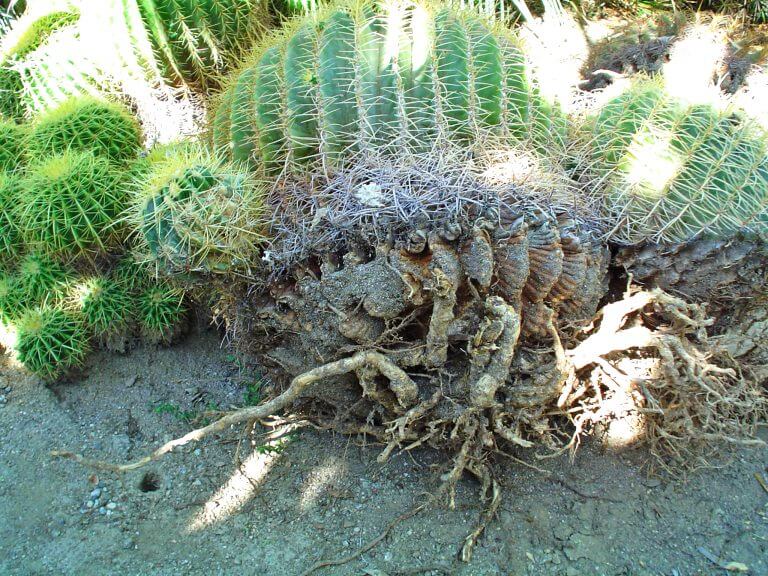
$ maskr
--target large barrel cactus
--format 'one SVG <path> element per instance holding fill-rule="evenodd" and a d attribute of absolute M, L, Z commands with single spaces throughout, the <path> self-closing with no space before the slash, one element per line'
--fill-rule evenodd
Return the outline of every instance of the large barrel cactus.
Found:
<path fill-rule="evenodd" d="M 563 135 L 561 117 L 539 94 L 514 35 L 503 29 L 494 29 L 473 12 L 392 2 L 379 7 L 370 3 L 344 5 L 296 21 L 286 30 L 264 42 L 223 93 L 214 115 L 212 131 L 214 146 L 240 161 L 258 159 L 268 170 L 279 171 L 286 166 L 299 170 L 311 164 L 333 169 L 362 148 L 395 149 L 404 146 L 426 151 L 440 136 L 466 140 L 485 133 L 544 142 Z"/>
<path fill-rule="evenodd" d="M 657 82 L 641 82 L 605 106 L 595 118 L 588 144 L 591 174 L 597 184 L 603 187 L 605 212 L 613 228 L 613 240 L 634 244 L 648 240 L 679 242 L 701 236 L 725 238 L 744 228 L 765 236 L 768 231 L 768 137 L 762 129 L 735 113 L 721 112 L 705 105 L 687 105 L 666 96 Z"/>

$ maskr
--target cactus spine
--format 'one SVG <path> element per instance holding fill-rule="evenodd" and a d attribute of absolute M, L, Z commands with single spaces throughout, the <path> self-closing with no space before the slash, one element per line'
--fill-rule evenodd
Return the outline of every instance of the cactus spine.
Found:
<path fill-rule="evenodd" d="M 215 148 L 229 151 L 235 160 L 248 161 L 256 157 L 274 172 L 288 165 L 298 170 L 316 162 L 327 168 L 338 166 L 353 153 L 367 148 L 394 149 L 405 145 L 418 150 L 427 149 L 441 136 L 467 140 L 486 132 L 541 142 L 558 135 L 563 125 L 554 119 L 558 114 L 543 105 L 515 37 L 503 29 L 492 29 L 474 13 L 441 8 L 434 11 L 421 5 L 409 6 L 393 3 L 380 10 L 365 3 L 329 9 L 318 17 L 308 16 L 264 45 L 234 79 L 221 100 L 212 127 Z"/>
<path fill-rule="evenodd" d="M 13 172 L 22 165 L 25 159 L 28 131 L 26 126 L 10 121 L 0 119 L 0 171 L 4 171 Z"/>
<path fill-rule="evenodd" d="M 0 169 L 0 262 L 13 260 L 19 254 L 21 246 L 20 233 L 14 208 L 16 204 L 19 190 L 18 179 L 16 175 L 4 172 Z"/>
<path fill-rule="evenodd" d="M 613 239 L 627 243 L 638 243 L 646 240 L 680 242 L 699 236 L 724 237 L 746 228 L 765 236 L 768 231 L 768 138 L 761 129 L 735 114 L 724 113 L 702 105 L 686 105 L 666 96 L 657 82 L 640 83 L 605 106 L 594 120 L 589 145 L 592 176 L 604 189 L 604 211 L 614 224 Z"/>

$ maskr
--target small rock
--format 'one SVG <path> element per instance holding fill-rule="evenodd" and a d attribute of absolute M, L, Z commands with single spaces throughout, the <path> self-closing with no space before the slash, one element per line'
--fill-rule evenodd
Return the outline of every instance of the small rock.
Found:
<path fill-rule="evenodd" d="M 200 456 L 201 454 L 201 450 L 202 449 L 198 448 L 194 450 L 194 455 L 196 456 Z"/>
<path fill-rule="evenodd" d="M 109 510 L 113 510 L 117 508 L 117 504 L 114 502 L 109 502 L 106 506 L 107 509 Z"/>
<path fill-rule="evenodd" d="M 102 491 L 101 488 L 96 487 L 90 494 L 90 498 L 93 499 L 98 499 L 101 495 Z"/>
<path fill-rule="evenodd" d="M 89 508 L 93 508 L 95 504 L 95 502 L 90 500 L 86 502 L 86 507 Z"/>
<path fill-rule="evenodd" d="M 100 507 L 99 510 L 99 514 L 104 515 L 106 514 L 107 510 L 105 507 Z"/>

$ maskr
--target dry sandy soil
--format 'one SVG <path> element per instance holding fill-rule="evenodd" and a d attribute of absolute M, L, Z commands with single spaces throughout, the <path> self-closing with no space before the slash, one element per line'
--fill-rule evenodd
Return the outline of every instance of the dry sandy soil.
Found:
<path fill-rule="evenodd" d="M 182 449 L 145 469 L 120 476 L 90 471 L 70 461 L 51 459 L 50 449 L 72 449 L 92 457 L 119 461 L 144 455 L 160 442 L 182 434 L 192 426 L 184 417 L 214 404 L 225 409 L 241 405 L 254 370 L 239 364 L 220 347 L 217 334 L 204 331 L 169 349 L 141 347 L 124 356 L 95 354 L 82 378 L 49 388 L 22 373 L 6 358 L 0 372 L 0 575 L 213 575 L 218 574 L 299 575 L 318 560 L 347 556 L 382 532 L 387 525 L 437 487 L 445 458 L 429 451 L 399 455 L 383 466 L 375 462 L 379 448 L 352 439 L 304 429 L 273 449 L 258 448 L 263 440 L 252 442 L 239 430 Z M 767 472 L 768 449 L 724 453 L 720 468 L 696 472 L 684 480 L 648 475 L 642 466 L 647 456 L 642 449 L 609 453 L 593 441 L 581 449 L 572 463 L 567 456 L 540 462 L 547 475 L 513 462 L 501 467 L 504 496 L 501 512 L 479 544 L 469 565 L 456 561 L 456 551 L 480 514 L 476 483 L 468 478 L 461 483 L 455 511 L 437 505 L 398 525 L 376 547 L 347 564 L 317 570 L 316 574 L 390 576 L 409 574 L 498 575 L 699 575 L 739 573 L 768 576 L 768 495 L 753 475 Z"/>

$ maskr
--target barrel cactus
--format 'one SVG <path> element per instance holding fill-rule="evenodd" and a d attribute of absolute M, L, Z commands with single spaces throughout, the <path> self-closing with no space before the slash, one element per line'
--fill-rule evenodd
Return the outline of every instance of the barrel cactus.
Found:
<path fill-rule="evenodd" d="M 38 116 L 33 124 L 29 141 L 30 154 L 34 157 L 38 157 L 70 151 L 91 151 L 98 156 L 103 156 L 114 162 L 124 162 L 135 157 L 141 146 L 141 130 L 138 122 L 132 114 L 122 105 L 105 101 L 91 96 L 83 96 L 69 99 L 57 107 Z"/>
<path fill-rule="evenodd" d="M 83 320 L 85 326 L 95 338 L 98 343 L 111 350 L 124 351 L 133 322 L 134 310 L 134 302 L 128 289 L 118 278 L 106 275 L 99 275 L 91 277 L 84 278 L 74 284 L 68 303 L 70 309 L 79 313 Z"/>
<path fill-rule="evenodd" d="M 25 125 L 6 120 L 0 119 L 0 171 L 6 171 L 11 172 L 22 166 L 26 156 L 26 150 L 28 130 Z"/>
<path fill-rule="evenodd" d="M 132 219 L 140 249 L 157 270 L 164 273 L 209 272 L 245 272 L 256 251 L 256 242 L 260 239 L 262 198 L 263 194 L 252 179 L 244 172 L 215 158 L 195 147 L 175 146 L 156 149 L 149 157 L 150 164 L 148 172 L 137 184 Z"/>
<path fill-rule="evenodd" d="M 373 3 L 343 5 L 296 21 L 292 26 L 265 41 L 236 76 L 221 96 L 211 124 L 214 148 L 228 152 L 236 161 L 258 160 L 275 173 L 287 166 L 298 171 L 315 164 L 327 169 L 340 166 L 344 160 L 363 149 L 396 150 L 405 145 L 420 152 L 430 148 L 438 138 L 469 139 L 488 133 L 499 137 L 532 138 L 540 142 L 563 136 L 560 115 L 539 95 L 515 36 L 506 30 L 493 28 L 473 12 L 392 2 L 380 8 Z"/>
<path fill-rule="evenodd" d="M 155 344 L 169 344 L 184 330 L 184 323 L 188 311 L 186 306 L 184 291 L 164 281 L 160 280 L 151 284 L 138 295 L 137 306 L 137 320 L 143 337 L 149 342 Z"/>
<path fill-rule="evenodd" d="M 587 142 L 591 176 L 603 190 L 605 212 L 613 228 L 612 239 L 627 243 L 639 243 L 648 240 L 678 242 L 701 236 L 725 238 L 744 228 L 763 236 L 768 232 L 768 138 L 763 130 L 735 113 L 721 112 L 704 105 L 687 105 L 666 96 L 657 82 L 648 81 L 639 83 L 604 107 L 594 119 Z"/>
<path fill-rule="evenodd" d="M 28 244 L 45 253 L 55 255 L 75 256 L 82 252 L 101 250 L 110 245 L 117 236 L 115 222 L 117 215 L 125 208 L 127 200 L 127 189 L 121 183 L 121 174 L 106 159 L 94 156 L 91 152 L 78 152 L 72 151 L 46 158 L 31 167 L 21 183 L 21 195 L 17 212 L 24 239 Z"/>
<path fill-rule="evenodd" d="M 87 334 L 81 320 L 75 316 L 55 306 L 44 304 L 28 311 L 18 320 L 17 329 L 16 353 L 19 360 L 28 370 L 46 380 L 54 380 L 72 369 L 82 365 L 89 350 Z"/>
<path fill-rule="evenodd" d="M 206 87 L 213 82 L 252 40 L 267 21 L 266 3 L 256 0 L 210 0 L 180 2 L 175 0 L 105 0 L 105 4 L 115 20 L 122 19 L 127 32 L 127 40 L 139 60 L 145 60 L 143 45 L 148 41 L 154 54 L 153 66 L 170 82 Z"/>
<path fill-rule="evenodd" d="M 20 264 L 16 273 L 16 283 L 22 297 L 23 304 L 28 307 L 47 298 L 51 300 L 58 299 L 72 276 L 71 271 L 65 266 L 39 253 L 33 252 L 24 257 Z"/>

